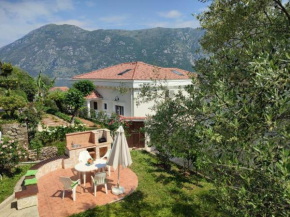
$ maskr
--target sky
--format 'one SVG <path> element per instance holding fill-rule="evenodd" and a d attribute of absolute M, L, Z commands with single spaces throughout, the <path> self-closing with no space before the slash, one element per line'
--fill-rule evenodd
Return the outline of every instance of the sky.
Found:
<path fill-rule="evenodd" d="M 194 28 L 199 27 L 199 23 L 192 14 L 197 14 L 207 9 L 207 4 L 199 2 L 198 0 L 0 0 L 0 47 L 7 45 L 22 37 L 31 31 L 44 25 L 52 23 L 57 24 L 69 24 L 77 26 L 87 30 L 108 29 L 121 29 L 132 30 L 158 27 L 177 28 L 191 27 Z"/>

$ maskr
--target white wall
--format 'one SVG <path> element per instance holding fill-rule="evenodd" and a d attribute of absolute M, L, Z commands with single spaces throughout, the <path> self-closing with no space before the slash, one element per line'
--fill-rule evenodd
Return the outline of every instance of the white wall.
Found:
<path fill-rule="evenodd" d="M 131 108 L 131 91 L 128 92 L 124 94 L 122 94 L 118 91 L 111 87 L 98 87 L 97 85 L 97 91 L 102 95 L 103 99 L 101 100 L 97 100 L 98 104 L 98 110 L 100 111 L 104 111 L 104 103 L 107 103 L 107 110 L 106 112 L 110 114 L 114 112 L 115 112 L 115 107 L 116 105 L 123 106 L 124 108 L 124 116 L 132 116 L 133 114 Z M 115 100 L 117 96 L 119 99 L 120 100 L 116 101 Z M 92 105 L 91 103 L 91 107 L 93 108 Z"/>
<path fill-rule="evenodd" d="M 142 84 L 147 83 L 153 83 L 153 81 L 147 80 L 92 80 L 96 86 L 97 91 L 103 96 L 103 99 L 96 100 L 98 103 L 98 111 L 104 111 L 104 103 L 107 103 L 107 113 L 115 112 L 115 105 L 124 106 L 124 116 L 133 117 L 144 117 L 147 115 L 151 115 L 154 113 L 149 109 L 154 105 L 153 101 L 147 103 L 143 103 L 138 106 L 136 105 L 136 101 L 134 98 L 138 97 L 138 93 Z M 170 91 L 174 91 L 174 94 L 178 92 L 179 88 L 191 84 L 191 79 L 185 80 L 169 80 L 161 84 L 168 86 Z M 127 93 L 122 94 L 115 88 L 121 86 L 130 88 Z M 115 97 L 119 97 L 119 101 L 115 101 Z M 93 108 L 93 99 L 91 102 L 91 108 Z"/>

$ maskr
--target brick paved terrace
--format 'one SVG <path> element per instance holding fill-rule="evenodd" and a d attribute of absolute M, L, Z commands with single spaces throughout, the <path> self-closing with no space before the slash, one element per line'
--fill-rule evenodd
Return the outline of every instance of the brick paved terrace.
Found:
<path fill-rule="evenodd" d="M 62 192 L 63 186 L 59 179 L 60 176 L 64 176 L 69 177 L 73 180 L 77 180 L 78 176 L 77 172 L 73 169 L 59 169 L 55 171 L 49 173 L 39 179 L 38 182 L 39 191 L 38 196 L 38 208 L 40 217 L 62 217 L 69 216 L 76 213 L 82 212 L 88 209 L 93 208 L 96 206 L 104 205 L 118 200 L 131 193 L 137 188 L 138 184 L 138 179 L 135 173 L 131 171 L 130 168 L 120 169 L 120 185 L 125 187 L 125 193 L 121 195 L 116 196 L 111 193 L 111 188 L 117 184 L 117 171 L 111 171 L 111 176 L 107 177 L 108 191 L 106 195 L 104 186 L 99 186 L 97 190 L 97 197 L 94 197 L 94 193 L 91 188 L 91 184 L 90 173 L 87 173 L 87 179 L 85 192 L 83 192 L 83 188 L 79 186 L 77 187 L 76 196 L 76 201 L 73 201 L 71 192 L 66 191 L 65 197 L 62 201 Z"/>

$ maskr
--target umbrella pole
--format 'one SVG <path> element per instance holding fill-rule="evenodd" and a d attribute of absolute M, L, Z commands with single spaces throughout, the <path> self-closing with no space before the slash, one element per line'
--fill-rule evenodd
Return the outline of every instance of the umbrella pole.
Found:
<path fill-rule="evenodd" d="M 120 169 L 120 165 L 118 165 L 118 177 L 117 184 L 117 188 L 119 188 L 119 181 Z"/>

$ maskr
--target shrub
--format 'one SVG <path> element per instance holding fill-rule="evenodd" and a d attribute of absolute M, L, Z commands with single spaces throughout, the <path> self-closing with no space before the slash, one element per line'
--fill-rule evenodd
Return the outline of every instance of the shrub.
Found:
<path fill-rule="evenodd" d="M 39 138 L 35 138 L 31 140 L 29 147 L 37 152 L 37 157 L 39 157 L 41 150 L 41 149 L 43 146 L 42 142 Z"/>
<path fill-rule="evenodd" d="M 52 100 L 55 104 L 60 112 L 63 112 L 64 110 L 64 106 L 65 92 L 59 90 L 55 90 L 57 91 L 50 92 L 47 97 L 47 99 Z"/>
<path fill-rule="evenodd" d="M 20 113 L 19 118 L 19 122 L 22 123 L 26 123 L 26 124 L 28 128 L 28 135 L 29 141 L 33 138 L 34 138 L 39 121 L 40 123 L 41 117 L 41 111 L 37 110 L 34 104 L 30 103 L 32 104 L 28 104 L 28 106 Z"/>
<path fill-rule="evenodd" d="M 70 122 L 71 118 L 69 115 L 62 113 L 53 109 L 49 109 L 48 108 L 47 113 L 52 114 L 68 122 Z M 75 120 L 74 122 L 77 124 L 82 124 L 82 122 L 76 119 Z"/>
<path fill-rule="evenodd" d="M 27 150 L 22 147 L 22 146 L 18 144 L 18 142 L 14 140 L 10 140 L 6 138 L 5 138 L 1 141 L 0 142 L 0 171 L 5 171 L 3 172 L 11 173 L 12 169 L 18 164 L 20 160 L 27 158 L 28 156 Z"/>
<path fill-rule="evenodd" d="M 57 141 L 64 141 L 66 137 L 64 136 L 68 133 L 79 132 L 87 130 L 85 126 L 81 125 L 77 125 L 75 126 L 70 126 L 68 127 L 64 126 L 50 127 L 41 132 L 38 133 L 37 136 L 42 142 L 45 146 L 49 144 L 50 143 Z"/>
<path fill-rule="evenodd" d="M 13 117 L 15 113 L 15 111 L 21 108 L 25 107 L 26 103 L 25 99 L 22 97 L 15 95 L 11 95 L 9 96 L 4 96 L 0 97 L 0 107 L 2 107 L 4 111 L 5 111 L 8 116 Z"/>
<path fill-rule="evenodd" d="M 58 151 L 57 153 L 60 157 L 60 155 L 64 155 L 65 153 L 66 142 L 64 141 L 54 141 L 56 142 L 51 142 L 53 143 L 46 145 L 48 146 L 52 146 L 57 147 Z"/>

